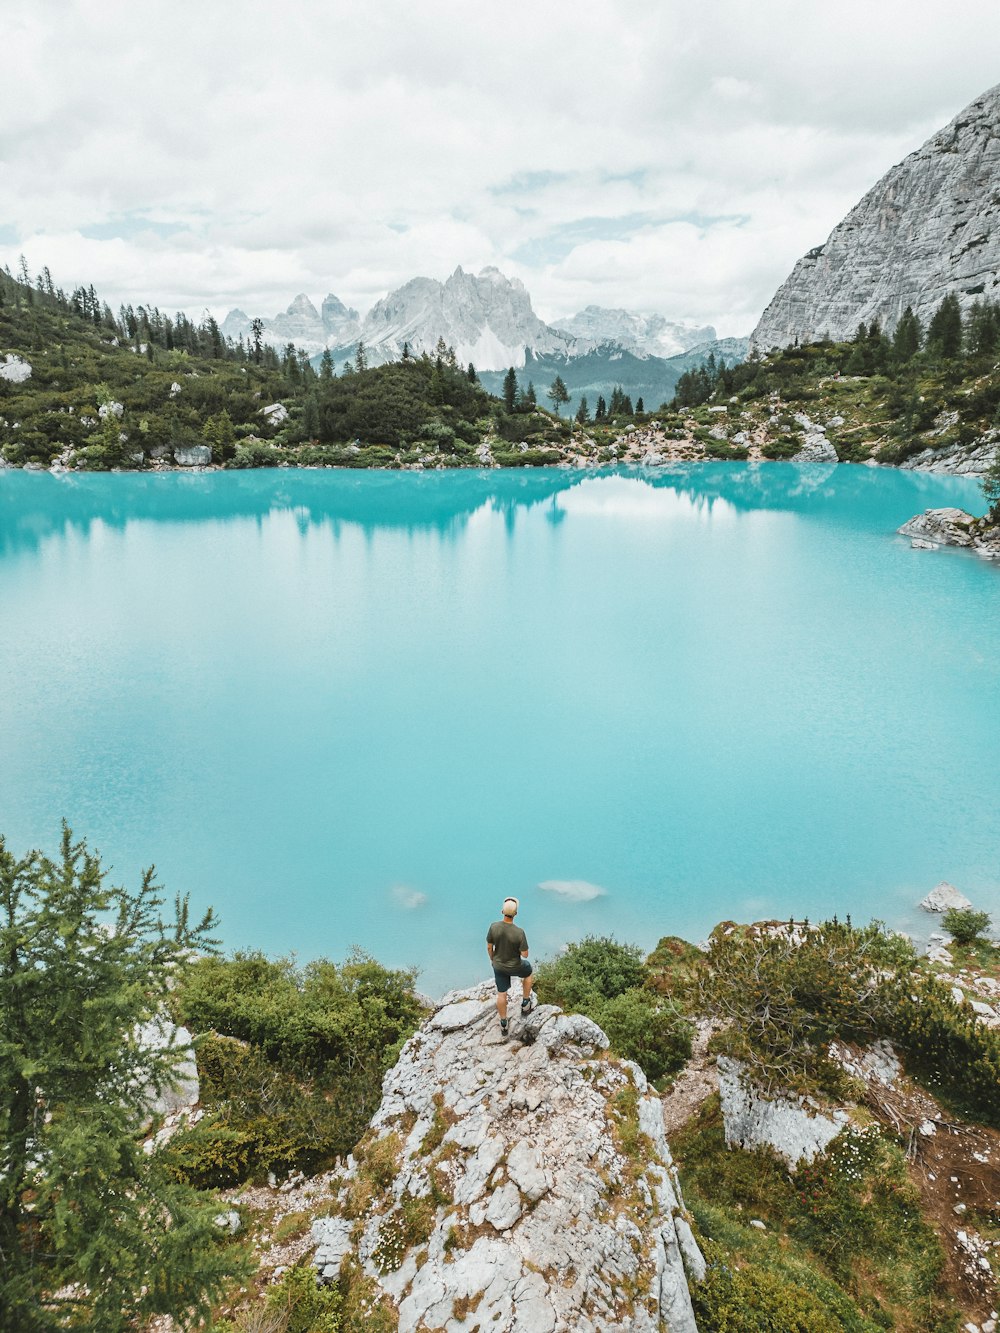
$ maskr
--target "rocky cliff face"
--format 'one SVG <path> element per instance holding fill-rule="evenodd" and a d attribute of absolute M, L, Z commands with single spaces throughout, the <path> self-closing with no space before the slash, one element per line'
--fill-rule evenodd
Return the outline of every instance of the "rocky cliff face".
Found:
<path fill-rule="evenodd" d="M 802 257 L 766 309 L 751 339 L 759 350 L 829 335 L 837 340 L 853 336 L 859 322 L 878 318 L 889 331 L 909 304 L 926 324 L 944 296 L 956 292 L 964 309 L 976 299 L 1000 297 L 1000 88 L 999 84 L 976 99 L 949 124 L 903 162 L 893 167 L 832 232 L 828 241 Z"/>
<path fill-rule="evenodd" d="M 451 994 L 408 1044 L 385 1080 L 382 1103 L 336 1191 L 333 1213 L 314 1222 L 315 1264 L 327 1281 L 344 1271 L 373 1286 L 378 1299 L 391 1302 L 401 1331 L 489 1329 L 493 1333 L 697 1332 L 684 1269 L 700 1281 L 705 1264 L 684 1217 L 680 1189 L 664 1134 L 661 1104 L 636 1065 L 606 1058 L 607 1037 L 590 1020 L 543 1005 L 525 1020 L 513 1020 L 511 1041 L 500 1039 L 491 985 Z"/>

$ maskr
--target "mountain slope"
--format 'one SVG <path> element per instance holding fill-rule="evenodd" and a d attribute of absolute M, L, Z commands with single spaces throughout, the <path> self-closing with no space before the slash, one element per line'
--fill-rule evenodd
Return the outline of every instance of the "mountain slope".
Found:
<path fill-rule="evenodd" d="M 890 332 L 909 304 L 925 324 L 946 294 L 956 293 L 964 309 L 978 298 L 996 298 L 1000 290 L 1000 91 L 999 84 L 977 98 L 948 125 L 887 173 L 820 245 L 799 260 L 766 309 L 751 339 L 760 350 L 827 337 L 838 340 L 852 336 L 860 322 L 876 319 Z"/>

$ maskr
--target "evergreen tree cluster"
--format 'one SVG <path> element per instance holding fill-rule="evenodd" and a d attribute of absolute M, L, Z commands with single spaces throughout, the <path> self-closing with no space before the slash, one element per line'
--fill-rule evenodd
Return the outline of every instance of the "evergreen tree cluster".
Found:
<path fill-rule="evenodd" d="M 790 347 L 766 359 L 754 354 L 745 362 L 730 367 L 710 354 L 703 366 L 685 372 L 679 379 L 671 406 L 680 409 L 739 394 L 750 398 L 784 386 L 799 376 L 811 372 L 905 379 L 910 372 L 930 367 L 950 366 L 955 370 L 976 370 L 1000 351 L 1000 303 L 977 299 L 963 317 L 957 295 L 951 294 L 943 298 L 925 330 L 910 306 L 903 312 L 890 338 L 877 320 L 860 324 L 851 342 L 837 343 L 822 339 L 811 345 Z"/>
<path fill-rule="evenodd" d="M 0 270 L 0 353 L 13 353 L 31 363 L 31 378 L 17 383 L 0 378 L 0 449 L 10 463 L 47 465 L 69 447 L 71 466 L 87 469 L 133 468 L 186 445 L 209 444 L 215 464 L 248 467 L 286 462 L 368 464 L 393 462 L 401 450 L 408 462 L 432 452 L 461 463 L 487 431 L 494 401 L 480 387 L 474 366 L 459 367 L 454 351 L 440 340 L 434 355 L 413 356 L 407 347 L 400 362 L 371 367 L 363 343 L 338 370 L 328 349 L 317 365 L 291 342 L 280 351 L 263 343 L 263 327 L 255 321 L 249 340 L 227 340 L 210 314 L 197 325 L 181 312 L 170 318 L 155 307 L 123 305 L 116 316 L 91 286 L 64 293 L 45 270 L 34 285 Z M 280 402 L 286 410 L 272 415 L 266 409 Z M 530 385 L 525 402 L 534 403 Z"/>

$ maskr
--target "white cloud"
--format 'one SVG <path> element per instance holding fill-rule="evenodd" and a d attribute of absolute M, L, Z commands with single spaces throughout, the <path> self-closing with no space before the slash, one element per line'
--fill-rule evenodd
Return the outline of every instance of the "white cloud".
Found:
<path fill-rule="evenodd" d="M 60 283 L 94 282 L 106 299 L 223 314 L 232 304 L 271 315 L 301 289 L 317 300 L 331 290 L 359 310 L 417 272 L 435 276 L 492 263 L 525 281 L 543 318 L 565 315 L 592 301 L 711 322 L 723 333 L 746 332 L 800 253 L 820 241 L 876 178 L 997 78 L 1000 38 L 993 0 L 969 0 L 958 9 L 907 0 L 818 6 L 794 0 L 723 0 L 704 8 L 652 0 L 593 0 L 585 15 L 567 0 L 513 0 L 500 11 L 447 0 L 388 0 L 363 8 L 343 0 L 322 6 L 249 0 L 238 9 L 194 1 L 65 0 L 58 5 L 23 6 L 3 23 L 7 78 L 0 83 L 0 175 L 4 188 L 0 257 L 14 266 L 22 249 L 34 270 L 47 263 Z M 580 228 L 580 219 L 604 219 L 604 228 Z"/>
<path fill-rule="evenodd" d="M 428 895 L 405 884 L 395 884 L 390 889 L 390 896 L 397 905 L 407 910 L 416 910 L 426 905 L 428 901 Z"/>
<path fill-rule="evenodd" d="M 607 894 L 607 889 L 584 880 L 548 880 L 539 883 L 538 888 L 543 891 L 552 893 L 566 901 L 578 903 L 591 901 Z"/>

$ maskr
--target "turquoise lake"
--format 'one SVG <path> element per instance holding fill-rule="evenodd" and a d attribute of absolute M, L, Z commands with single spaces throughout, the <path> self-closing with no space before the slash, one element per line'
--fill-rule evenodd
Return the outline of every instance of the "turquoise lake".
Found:
<path fill-rule="evenodd" d="M 483 936 L 504 895 L 515 894 L 536 957 L 588 932 L 649 944 L 668 932 L 698 939 L 719 919 L 849 914 L 909 925 L 917 899 L 946 878 L 984 907 L 1000 912 L 1000 570 L 961 552 L 914 552 L 894 529 L 922 508 L 950 504 L 984 512 L 975 481 L 866 468 L 715 463 L 641 472 L 511 471 L 427 473 L 307 471 L 101 476 L 0 473 L 0 828 L 15 851 L 56 848 L 62 816 L 130 883 L 154 860 L 167 891 L 219 909 L 225 945 L 339 958 L 357 944 L 391 965 L 417 965 L 431 993 L 487 975 Z"/>

